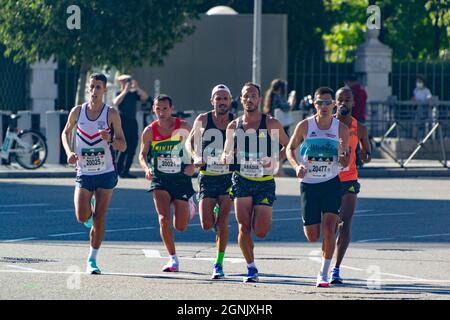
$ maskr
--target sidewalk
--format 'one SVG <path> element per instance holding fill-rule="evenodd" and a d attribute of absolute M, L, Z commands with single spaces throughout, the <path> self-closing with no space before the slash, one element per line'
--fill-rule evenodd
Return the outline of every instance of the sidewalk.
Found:
<path fill-rule="evenodd" d="M 408 168 L 402 168 L 396 163 L 387 159 L 374 159 L 368 164 L 358 171 L 361 178 L 395 178 L 418 177 L 450 177 L 450 168 L 444 168 L 439 161 L 423 160 L 415 160 L 410 162 Z M 26 170 L 21 168 L 18 164 L 14 163 L 10 165 L 0 165 L 0 179 L 11 178 L 75 178 L 75 168 L 67 165 L 45 165 L 41 168 L 37 170 Z M 144 177 L 144 173 L 139 166 L 135 164 L 131 169 L 131 173 L 139 177 Z M 296 173 L 287 162 L 284 166 L 286 175 L 294 177 Z M 449 167 L 450 162 L 446 163 Z"/>

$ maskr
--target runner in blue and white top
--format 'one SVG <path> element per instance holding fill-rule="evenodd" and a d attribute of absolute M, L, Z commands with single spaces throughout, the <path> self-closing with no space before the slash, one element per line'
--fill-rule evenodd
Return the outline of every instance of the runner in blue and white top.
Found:
<path fill-rule="evenodd" d="M 320 230 L 323 229 L 323 263 L 316 282 L 317 287 L 329 287 L 329 269 L 335 248 L 335 237 L 341 200 L 341 186 L 338 173 L 340 166 L 347 167 L 349 162 L 348 146 L 349 134 L 347 126 L 333 117 L 334 102 L 333 97 L 333 89 L 323 87 L 316 90 L 314 103 L 317 113 L 316 115 L 304 120 L 298 124 L 287 148 L 287 156 L 291 164 L 295 168 L 297 177 L 301 179 L 301 210 L 304 227 L 304 232 L 309 242 L 316 242 L 320 237 Z M 300 162 L 297 158 L 296 151 L 299 147 Z"/>

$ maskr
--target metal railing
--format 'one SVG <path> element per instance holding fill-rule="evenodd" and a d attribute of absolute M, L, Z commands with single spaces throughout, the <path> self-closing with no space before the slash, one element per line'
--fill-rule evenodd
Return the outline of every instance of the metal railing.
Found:
<path fill-rule="evenodd" d="M 431 141 L 440 148 L 436 160 L 440 161 L 444 167 L 447 167 L 446 142 L 450 140 L 450 101 L 439 101 L 436 97 L 428 101 L 419 103 L 414 101 L 398 101 L 396 97 L 392 97 L 386 102 L 372 102 L 367 105 L 367 118 L 366 125 L 373 143 L 402 167 L 406 167 L 411 160 L 415 157 L 421 149 L 427 150 L 436 154 L 436 152 L 428 150 L 427 142 Z M 398 146 L 400 148 L 394 152 L 387 147 L 384 143 L 390 138 L 394 138 L 399 140 Z M 404 150 L 401 143 L 410 140 L 415 142 L 414 150 Z M 410 155 L 404 158 L 404 152 L 406 152 Z"/>

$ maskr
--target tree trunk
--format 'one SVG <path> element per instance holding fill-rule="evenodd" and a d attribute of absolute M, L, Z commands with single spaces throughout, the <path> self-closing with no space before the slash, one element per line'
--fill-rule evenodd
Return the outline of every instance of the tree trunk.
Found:
<path fill-rule="evenodd" d="M 87 78 L 87 74 L 89 70 L 89 65 L 86 63 L 82 63 L 80 67 L 80 72 L 78 84 L 77 88 L 76 101 L 75 105 L 80 105 L 84 103 L 85 101 L 85 94 Z"/>

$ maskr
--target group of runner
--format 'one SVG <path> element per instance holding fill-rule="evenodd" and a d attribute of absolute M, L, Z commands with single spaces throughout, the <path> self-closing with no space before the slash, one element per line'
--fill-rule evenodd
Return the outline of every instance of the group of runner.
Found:
<path fill-rule="evenodd" d="M 153 109 L 156 119 L 142 133 L 139 161 L 149 181 L 160 226 L 160 235 L 169 255 L 169 260 L 163 268 L 163 272 L 177 272 L 181 268 L 176 252 L 173 229 L 183 232 L 196 212 L 198 202 L 201 225 L 204 230 L 215 229 L 217 256 L 213 268 L 212 279 L 222 279 L 224 257 L 229 238 L 228 220 L 233 204 L 239 231 L 238 242 L 247 264 L 247 273 L 243 282 L 258 282 L 258 269 L 255 262 L 252 229 L 255 236 L 263 239 L 270 232 L 272 221 L 272 207 L 276 199 L 276 186 L 274 176 L 286 156 L 300 179 L 301 211 L 306 239 L 311 242 L 317 242 L 323 229 L 323 262 L 316 283 L 320 288 L 342 283 L 339 268 L 350 241 L 350 228 L 359 189 L 356 161 L 356 151 L 359 147 L 359 157 L 364 162 L 370 162 L 370 150 L 366 127 L 352 118 L 351 113 L 354 102 L 351 89 L 339 88 L 334 101 L 332 89 L 323 87 L 316 90 L 314 103 L 317 114 L 298 123 L 293 136 L 289 138 L 278 120 L 260 112 L 261 92 L 259 85 L 250 82 L 243 85 L 240 98 L 244 113 L 238 118 L 230 113 L 232 98 L 229 88 L 221 83 L 212 89 L 211 98 L 212 111 L 199 115 L 191 128 L 187 122 L 172 116 L 174 109 L 172 97 L 160 94 L 153 100 Z M 102 101 L 106 88 L 106 77 L 100 73 L 90 76 L 90 101 L 72 109 L 62 135 L 62 140 L 69 164 L 77 164 L 77 174 L 74 201 L 77 220 L 90 228 L 91 246 L 87 261 L 87 273 L 100 274 L 96 259 L 104 234 L 106 212 L 117 180 L 113 150 L 125 151 L 126 145 L 117 111 Z M 336 264 L 330 275 L 330 267 L 336 244 L 336 232 L 338 232 Z M 199 195 L 194 192 L 192 176 L 198 171 Z M 74 149 L 70 142 L 75 125 L 77 131 Z M 171 205 L 174 213 L 171 224 Z"/>

